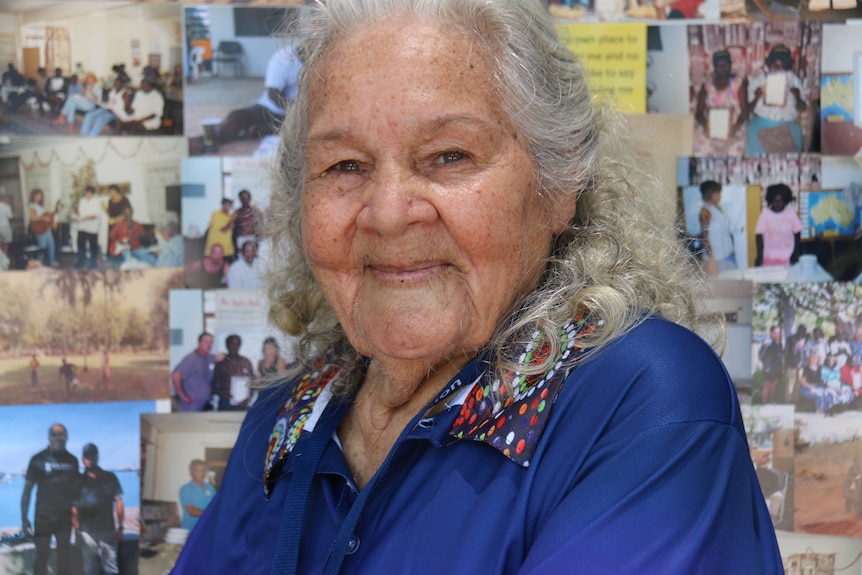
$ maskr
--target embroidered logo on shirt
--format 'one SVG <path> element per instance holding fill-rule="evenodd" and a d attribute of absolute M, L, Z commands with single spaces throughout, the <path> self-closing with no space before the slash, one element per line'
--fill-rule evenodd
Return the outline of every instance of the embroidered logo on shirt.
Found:
<path fill-rule="evenodd" d="M 585 320 L 579 316 L 574 322 L 566 324 L 560 331 L 561 345 L 556 357 L 551 357 L 549 343 L 537 334 L 519 359 L 520 365 L 541 365 L 550 361 L 554 362 L 554 368 L 544 374 L 526 375 L 516 372 L 509 374 L 514 390 L 502 404 L 498 398 L 506 394 L 506 388 L 499 378 L 493 378 L 493 382 L 477 382 L 462 405 L 461 410 L 450 431 L 452 437 L 486 442 L 523 467 L 528 467 L 548 419 L 551 408 L 574 364 L 574 359 L 583 353 L 577 343 L 580 338 L 594 330 L 594 326 L 585 324 Z"/>
<path fill-rule="evenodd" d="M 265 462 L 264 477 L 264 487 L 267 498 L 271 493 L 275 482 L 288 455 L 295 445 L 305 425 L 312 413 L 315 402 L 323 390 L 335 377 L 340 372 L 340 367 L 336 365 L 324 365 L 319 369 L 305 375 L 296 383 L 292 394 L 284 403 L 278 415 L 276 423 L 271 434 Z"/>

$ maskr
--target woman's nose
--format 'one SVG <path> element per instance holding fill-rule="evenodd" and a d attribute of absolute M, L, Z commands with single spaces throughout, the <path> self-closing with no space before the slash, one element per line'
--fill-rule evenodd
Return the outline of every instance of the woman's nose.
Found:
<path fill-rule="evenodd" d="M 402 170 L 390 168 L 376 171 L 369 177 L 364 196 L 364 203 L 357 217 L 358 228 L 376 232 L 385 236 L 397 236 L 404 233 L 411 225 L 422 223 L 433 223 L 439 217 L 432 201 L 430 183 L 411 170 Z"/>

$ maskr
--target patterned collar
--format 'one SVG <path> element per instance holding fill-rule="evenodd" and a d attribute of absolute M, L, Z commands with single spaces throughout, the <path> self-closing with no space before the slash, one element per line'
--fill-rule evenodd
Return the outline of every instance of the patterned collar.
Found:
<path fill-rule="evenodd" d="M 551 409 L 566 379 L 583 351 L 578 344 L 582 337 L 594 330 L 594 326 L 580 317 L 560 328 L 560 348 L 552 357 L 550 345 L 537 334 L 527 345 L 518 360 L 521 365 L 540 365 L 553 361 L 554 367 L 545 373 L 526 375 L 516 371 L 506 374 L 514 389 L 508 393 L 505 385 L 489 370 L 485 370 L 477 380 L 462 383 L 463 390 L 455 395 L 463 400 L 460 411 L 449 431 L 453 440 L 473 440 L 487 443 L 521 466 L 528 467 L 546 425 Z M 296 444 L 303 431 L 311 432 L 332 397 L 330 386 L 341 373 L 341 365 L 320 365 L 293 384 L 292 392 L 283 403 L 271 434 L 265 462 L 264 477 L 265 493 L 269 496 L 288 456 Z M 446 395 L 455 390 L 447 389 Z"/>

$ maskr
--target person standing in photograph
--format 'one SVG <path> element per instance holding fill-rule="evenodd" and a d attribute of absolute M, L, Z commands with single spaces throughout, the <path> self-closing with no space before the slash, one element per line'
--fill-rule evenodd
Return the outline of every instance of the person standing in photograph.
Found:
<path fill-rule="evenodd" d="M 171 374 L 172 383 L 179 401 L 179 409 L 186 412 L 203 411 L 206 405 L 210 402 L 212 394 L 212 381 L 216 360 L 211 351 L 213 344 L 213 336 L 206 332 L 199 335 L 196 349 L 183 358 Z"/>
<path fill-rule="evenodd" d="M 181 528 L 190 530 L 194 527 L 216 493 L 215 487 L 206 480 L 207 467 L 205 462 L 195 458 L 189 465 L 189 472 L 191 476 L 191 480 L 180 488 L 179 495 L 182 512 Z"/>
<path fill-rule="evenodd" d="M 271 378 L 287 371 L 287 365 L 280 353 L 280 347 L 276 338 L 269 336 L 265 338 L 262 347 L 262 351 L 263 357 L 259 360 L 257 374 L 258 378 Z"/>
<path fill-rule="evenodd" d="M 62 364 L 59 370 L 59 375 L 61 384 L 65 384 L 67 395 L 71 398 L 79 383 L 76 373 L 76 367 L 74 364 L 68 363 L 65 357 L 62 360 Z"/>
<path fill-rule="evenodd" d="M 234 245 L 236 252 L 240 252 L 244 244 L 248 241 L 252 241 L 256 242 L 258 239 L 259 227 L 263 220 L 262 215 L 258 209 L 251 205 L 251 193 L 247 190 L 243 190 L 239 192 L 238 197 L 241 205 L 236 210 L 234 214 L 234 225 L 233 229 Z"/>
<path fill-rule="evenodd" d="M 118 563 L 118 542 L 122 541 L 124 529 L 123 524 L 124 517 L 123 490 L 116 475 L 99 467 L 99 454 L 97 446 L 88 442 L 83 448 L 82 457 L 85 469 L 76 498 L 72 504 L 72 523 L 81 540 L 84 575 L 115 575 L 119 574 Z"/>
<path fill-rule="evenodd" d="M 705 253 L 707 260 L 707 270 L 710 275 L 716 275 L 722 271 L 737 269 L 730 221 L 720 206 L 722 187 L 718 182 L 707 180 L 700 185 L 703 204 L 699 216 Z"/>
<path fill-rule="evenodd" d="M 101 385 L 102 389 L 107 389 L 112 386 L 110 360 L 108 351 L 106 348 L 102 353 L 100 365 Z"/>
<path fill-rule="evenodd" d="M 206 239 L 204 251 L 204 256 L 209 257 L 213 246 L 220 245 L 225 258 L 231 259 L 235 253 L 232 232 L 234 224 L 234 215 L 231 211 L 233 200 L 224 197 L 221 201 L 221 209 L 214 211 L 211 215 L 208 229 L 206 235 Z"/>
<path fill-rule="evenodd" d="M 29 225 L 31 232 L 35 235 L 38 246 L 44 251 L 41 256 L 43 264 L 53 266 L 56 262 L 55 240 L 53 235 L 54 213 L 47 210 L 44 206 L 44 194 L 42 190 L 37 188 L 32 190 L 30 194 L 29 211 Z"/>
<path fill-rule="evenodd" d="M 67 429 L 63 424 L 55 423 L 49 429 L 49 446 L 31 458 L 27 469 L 21 501 L 22 528 L 24 532 L 33 534 L 35 545 L 34 575 L 47 575 L 51 549 L 51 541 L 52 535 L 56 540 L 57 575 L 71 575 L 70 539 L 72 530 L 71 507 L 78 488 L 78 459 L 66 450 L 68 435 Z M 34 528 L 28 518 L 31 495 L 34 486 L 38 486 L 36 496 Z"/>
<path fill-rule="evenodd" d="M 794 199 L 791 189 L 785 184 L 781 183 L 768 186 L 766 191 L 765 198 L 768 209 L 763 209 L 758 218 L 755 230 L 756 255 L 755 266 L 779 266 L 786 267 L 797 262 L 801 251 L 801 222 L 794 209 L 790 205 Z"/>
<path fill-rule="evenodd" d="M 39 386 L 39 371 L 40 363 L 37 358 L 37 354 L 33 353 L 29 362 L 30 376 L 31 386 Z"/>
<path fill-rule="evenodd" d="M 765 61 L 766 68 L 751 78 L 747 90 L 748 105 L 752 112 L 748 126 L 746 155 L 757 155 L 769 153 L 782 153 L 801 152 L 803 144 L 802 132 L 799 122 L 799 114 L 807 109 L 807 103 L 802 93 L 803 86 L 799 78 L 793 71 L 794 62 L 790 48 L 780 44 L 772 47 Z M 767 82 L 777 76 L 783 77 L 784 95 L 780 103 L 767 103 Z"/>
<path fill-rule="evenodd" d="M 785 387 L 784 401 L 787 403 L 795 404 L 799 398 L 800 390 L 799 382 L 800 372 L 804 364 L 804 347 L 807 336 L 807 327 L 803 324 L 799 324 L 794 334 L 786 338 L 784 349 Z"/>
<path fill-rule="evenodd" d="M 87 268 L 96 269 L 99 251 L 98 237 L 103 209 L 100 201 L 96 196 L 96 191 L 93 186 L 87 185 L 83 197 L 79 199 L 76 212 L 78 224 L 77 241 L 77 269 Z"/>
<path fill-rule="evenodd" d="M 770 340 L 762 345 L 758 354 L 759 360 L 761 361 L 763 374 L 763 385 L 761 393 L 761 400 L 764 405 L 770 404 L 776 402 L 776 393 L 783 369 L 782 361 L 783 357 L 783 347 L 781 341 L 781 329 L 776 326 L 771 328 L 770 333 Z"/>
<path fill-rule="evenodd" d="M 121 191 L 119 186 L 113 184 L 108 186 L 109 198 L 105 208 L 108 218 L 109 232 L 119 222 L 123 219 L 126 208 L 131 208 L 131 204 L 129 200 Z"/>
<path fill-rule="evenodd" d="M 747 78 L 733 75 L 731 54 L 726 50 L 719 50 L 712 54 L 713 72 L 712 77 L 707 79 L 698 91 L 695 116 L 695 137 L 694 146 L 695 156 L 742 156 L 745 149 L 745 131 L 743 127 L 746 120 L 746 108 Z M 710 114 L 711 110 L 727 110 L 728 132 L 723 138 L 711 137 L 710 126 Z"/>
<path fill-rule="evenodd" d="M 212 385 L 213 392 L 218 398 L 218 411 L 232 411 L 243 410 L 247 408 L 247 400 L 237 402 L 232 395 L 232 385 L 236 378 L 240 378 L 247 383 L 251 381 L 254 376 L 254 370 L 251 361 L 246 357 L 239 354 L 242 341 L 239 335 L 232 334 L 227 337 L 225 342 L 227 353 L 222 360 L 216 364 L 213 372 Z"/>

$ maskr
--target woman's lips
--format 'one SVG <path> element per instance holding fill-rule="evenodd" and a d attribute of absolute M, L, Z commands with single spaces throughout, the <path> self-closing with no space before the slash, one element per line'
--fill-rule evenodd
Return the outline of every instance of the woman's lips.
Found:
<path fill-rule="evenodd" d="M 429 262 L 427 263 L 413 264 L 409 266 L 393 266 L 373 264 L 367 266 L 369 271 L 376 280 L 389 283 L 411 283 L 424 281 L 440 273 L 446 269 L 449 265 L 436 262 Z"/>

